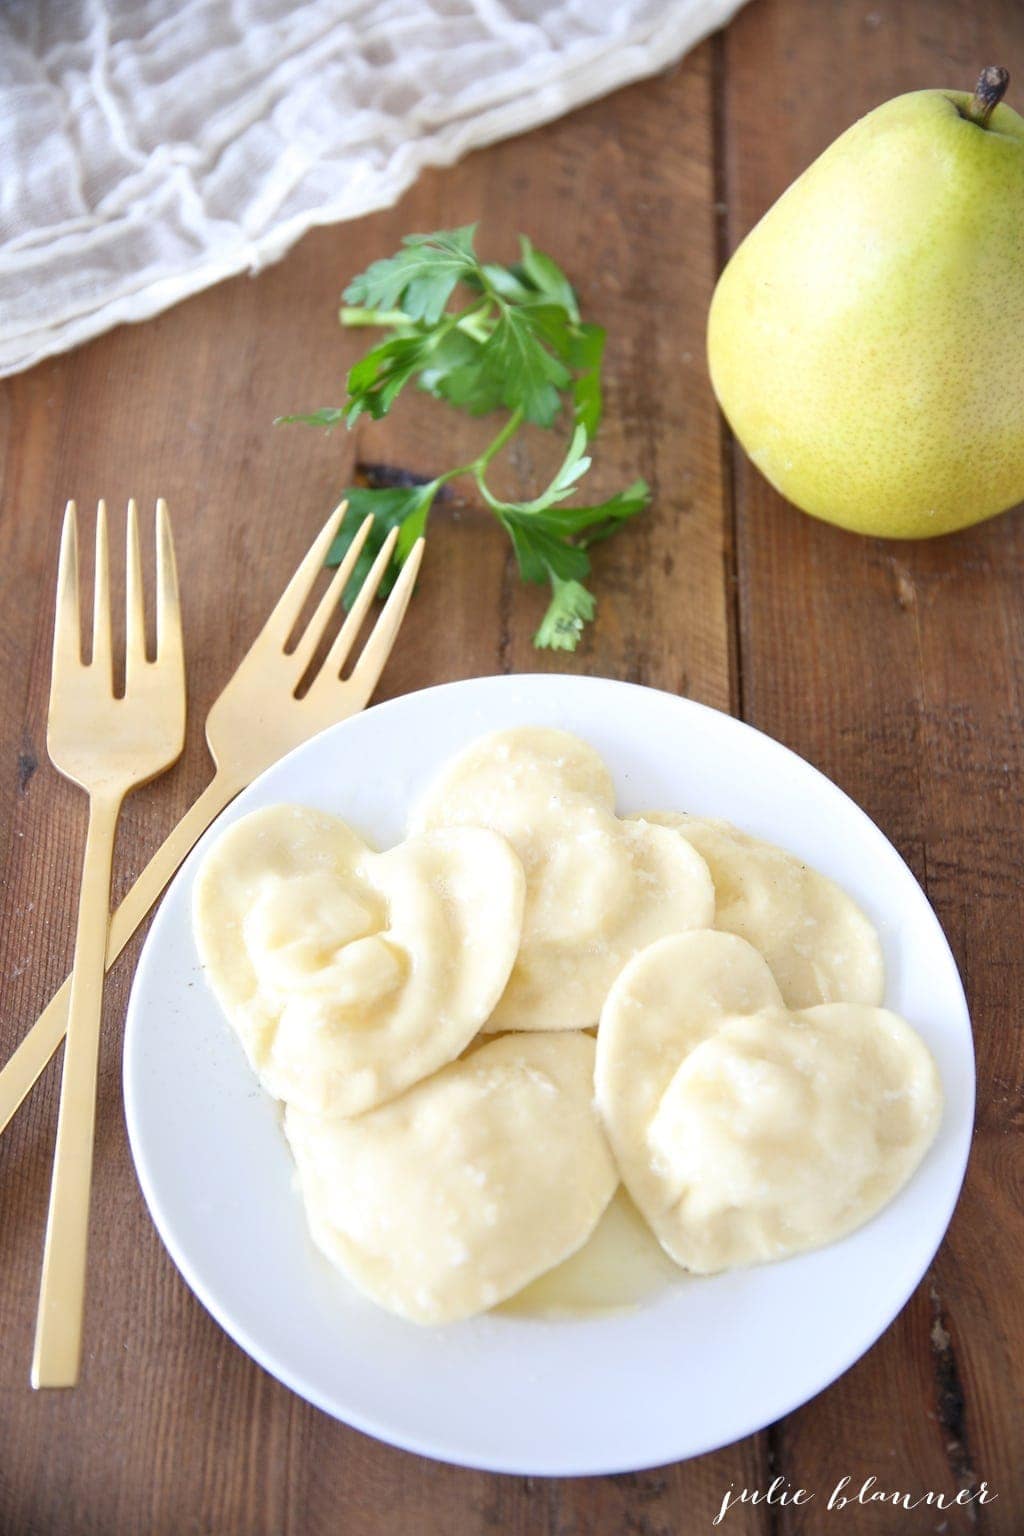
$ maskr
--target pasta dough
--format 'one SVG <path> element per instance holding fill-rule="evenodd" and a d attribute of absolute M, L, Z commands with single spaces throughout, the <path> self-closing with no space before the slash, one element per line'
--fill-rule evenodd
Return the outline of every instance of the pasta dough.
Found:
<path fill-rule="evenodd" d="M 195 886 L 194 923 L 200 954 L 215 992 L 267 1091 L 313 1113 L 357 1114 L 385 1101 L 460 1054 L 492 1010 L 509 976 L 519 941 L 525 884 L 522 868 L 508 844 L 492 832 L 476 829 L 443 830 L 412 839 L 383 854 L 374 853 L 348 825 L 332 815 L 297 806 L 277 806 L 255 812 L 230 826 L 207 855 Z"/>
<path fill-rule="evenodd" d="M 614 813 L 614 789 L 602 760 L 587 744 L 567 732 L 529 726 L 498 732 L 472 743 L 426 792 L 411 821 L 417 831 L 455 825 L 488 827 L 506 837 L 522 860 L 527 880 L 522 942 L 508 985 L 486 1027 L 489 1031 L 582 1028 L 596 1024 L 609 987 L 631 955 L 663 935 L 712 924 L 715 894 L 707 867 L 697 851 L 674 831 L 644 822 L 619 820 Z"/>
<path fill-rule="evenodd" d="M 594 1039 L 584 1033 L 508 1035 L 491 1041 L 380 1108 L 353 1119 L 318 1117 L 288 1105 L 284 1126 L 296 1160 L 311 1229 L 317 1244 L 357 1287 L 386 1309 L 420 1324 L 449 1323 L 492 1307 L 580 1248 L 595 1229 L 619 1181 L 593 1102 Z"/>
<path fill-rule="evenodd" d="M 934 1061 L 914 1029 L 892 1012 L 860 1004 L 828 1004 L 788 1011 L 766 963 L 750 945 L 734 935 L 709 931 L 665 938 L 637 957 L 622 973 L 607 999 L 598 1036 L 597 1097 L 624 1183 L 669 1255 L 684 1268 L 704 1273 L 784 1256 L 831 1242 L 866 1221 L 907 1182 L 937 1131 L 943 1097 Z"/>
<path fill-rule="evenodd" d="M 518 1297 L 520 1306 L 617 1304 L 642 1271 L 642 1286 L 657 1285 L 670 1262 L 701 1274 L 780 1257 L 831 1242 L 869 1218 L 910 1176 L 937 1130 L 942 1092 L 930 1054 L 909 1024 L 879 1007 L 885 980 L 878 934 L 846 893 L 794 857 L 723 822 L 665 812 L 619 820 L 607 767 L 587 743 L 563 731 L 528 726 L 481 737 L 448 765 L 417 806 L 406 842 L 378 854 L 338 817 L 292 805 L 263 809 L 233 824 L 206 855 L 195 886 L 194 927 L 206 972 L 265 1089 L 285 1103 L 284 1122 L 315 1243 L 355 1286 L 386 1309 L 420 1324 L 446 1324 Z M 641 1218 L 660 1243 L 637 1241 Z"/>
<path fill-rule="evenodd" d="M 839 886 L 783 849 L 746 834 L 727 822 L 668 812 L 649 812 L 636 819 L 676 829 L 701 853 L 710 870 L 716 893 L 715 927 L 742 936 L 765 956 L 788 1007 L 803 1008 L 817 1003 L 846 1001 L 879 1004 L 884 996 L 884 965 L 878 933 L 859 907 Z"/>

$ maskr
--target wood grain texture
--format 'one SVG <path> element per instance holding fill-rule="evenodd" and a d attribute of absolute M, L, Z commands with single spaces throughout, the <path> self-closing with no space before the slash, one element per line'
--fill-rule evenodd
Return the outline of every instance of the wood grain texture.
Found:
<path fill-rule="evenodd" d="M 487 251 L 510 255 L 520 226 L 563 261 L 578 281 L 584 307 L 610 328 L 607 421 L 590 481 L 597 497 L 644 473 L 655 490 L 655 509 L 623 539 L 602 545 L 595 558 L 600 617 L 587 647 L 574 658 L 544 656 L 529 645 L 545 599 L 519 584 L 506 538 L 486 511 L 455 496 L 434 515 L 422 580 L 379 696 L 474 674 L 559 668 L 614 675 L 683 692 L 724 709 L 730 706 L 730 616 L 720 431 L 702 370 L 704 317 L 714 279 L 712 49 L 701 48 L 674 72 L 419 182 L 397 209 L 350 226 L 314 232 L 278 267 L 219 287 L 143 326 L 122 329 L 3 387 L 1 702 L 5 725 L 0 792 L 8 841 L 0 903 L 4 988 L 2 1046 L 8 1050 L 62 977 L 69 957 L 84 805 L 44 761 L 45 712 L 56 535 L 64 498 L 168 498 L 175 521 L 188 652 L 191 724 L 187 754 L 172 772 L 129 802 L 120 833 L 117 888 L 123 889 L 206 777 L 200 721 L 358 460 L 430 473 L 467 454 L 482 430 L 423 400 L 348 437 L 271 427 L 275 414 L 339 401 L 344 374 L 365 339 L 342 334 L 333 321 L 342 282 L 413 230 L 480 220 Z M 376 1536 L 394 1533 L 670 1531 L 686 1509 L 711 1519 L 726 1485 L 764 1480 L 764 1437 L 685 1466 L 624 1478 L 561 1483 L 469 1473 L 396 1452 L 325 1418 L 271 1380 L 233 1346 L 186 1291 L 148 1224 L 123 1133 L 118 1057 L 134 945 L 110 984 L 103 1060 L 85 1377 L 74 1395 L 31 1396 L 27 1374 L 56 1106 L 54 1068 L 0 1143 L 4 1238 L 0 1274 L 0 1530 L 7 1533 L 317 1533 Z M 532 494 L 551 447 L 536 434 L 504 470 L 507 486 Z M 732 1523 L 745 1536 L 762 1532 L 761 1516 L 747 1512 Z M 666 400 L 657 394 L 664 373 L 679 381 Z"/>
<path fill-rule="evenodd" d="M 70 954 L 85 802 L 45 762 L 45 711 L 56 540 L 64 498 L 168 498 L 175 521 L 188 649 L 191 725 L 182 763 L 129 802 L 120 834 L 117 885 L 122 890 L 206 779 L 201 719 L 356 462 L 383 462 L 428 475 L 479 442 L 479 428 L 421 400 L 346 437 L 270 428 L 275 414 L 339 401 L 344 373 L 363 343 L 332 324 L 341 283 L 410 231 L 481 219 L 485 250 L 505 256 L 521 226 L 564 262 L 610 336 L 607 422 L 590 482 L 605 495 L 642 472 L 655 488 L 653 512 L 595 556 L 599 622 L 577 657 L 549 657 L 529 645 L 544 599 L 518 582 L 505 538 L 482 508 L 454 494 L 434 515 L 424 573 L 379 696 L 485 672 L 569 669 L 642 681 L 739 712 L 815 761 L 878 819 L 927 885 L 964 972 L 976 1020 L 980 1078 L 979 1127 L 965 1197 L 928 1280 L 881 1342 L 839 1383 L 774 1429 L 706 1458 L 633 1476 L 572 1480 L 496 1477 L 439 1465 L 383 1446 L 320 1415 L 252 1365 L 209 1318 L 180 1281 L 145 1215 L 124 1138 L 118 1053 L 134 944 L 108 987 L 84 1382 L 75 1393 L 33 1397 L 26 1385 L 57 1101 L 53 1067 L 0 1144 L 0 1531 L 5 1536 L 335 1536 L 678 1536 L 709 1529 L 727 1486 L 766 1488 L 775 1474 L 820 1492 L 805 1510 L 736 1508 L 721 1528 L 736 1536 L 945 1531 L 1017 1536 L 1024 1518 L 1021 1231 L 1021 748 L 1024 540 L 1019 514 L 934 545 L 884 545 L 831 530 L 787 509 L 723 437 L 703 364 L 705 314 L 718 262 L 795 175 L 858 113 L 902 88 L 969 81 L 978 63 L 1003 62 L 1024 79 L 1024 18 L 1013 0 L 817 4 L 815 0 L 754 0 L 731 27 L 667 74 L 420 181 L 397 209 L 309 236 L 276 268 L 223 285 L 140 327 L 123 328 L 0 388 L 0 719 L 0 977 L 0 1050 L 7 1051 L 63 976 Z M 821 1514 L 826 1492 L 843 1475 L 944 1492 L 985 1476 L 1000 1499 L 974 1512 Z M 505 468 L 507 486 L 529 492 L 550 459 L 539 434 Z"/>
<path fill-rule="evenodd" d="M 946 1243 L 909 1306 L 876 1347 L 835 1386 L 770 1432 L 772 1463 L 792 1482 L 823 1489 L 846 1473 L 856 1487 L 871 1474 L 885 1487 L 954 1491 L 985 1478 L 999 1496 L 992 1504 L 903 1516 L 882 1505 L 855 1511 L 857 1533 L 935 1530 L 1017 1534 L 1024 1519 L 1024 1406 L 1021 1399 L 1024 1287 L 1021 1271 L 1021 919 L 1021 666 L 1024 659 L 1024 528 L 1019 512 L 950 538 L 914 544 L 866 540 L 805 518 L 782 503 L 737 449 L 733 457 L 740 609 L 740 676 L 745 717 L 816 763 L 864 806 L 910 861 L 944 924 L 964 977 L 975 1028 L 980 1079 L 977 1129 L 965 1191 Z M 802 169 L 851 121 L 890 96 L 924 85 L 971 84 L 982 64 L 1004 62 L 1019 80 L 1024 72 L 1024 12 L 1010 5 L 909 4 L 819 5 L 813 0 L 761 0 L 743 13 L 724 39 L 724 184 L 729 245 L 734 245 Z M 779 1512 L 775 1529 L 784 1536 L 807 1536 L 822 1529 L 820 1510 L 813 1505 Z"/>

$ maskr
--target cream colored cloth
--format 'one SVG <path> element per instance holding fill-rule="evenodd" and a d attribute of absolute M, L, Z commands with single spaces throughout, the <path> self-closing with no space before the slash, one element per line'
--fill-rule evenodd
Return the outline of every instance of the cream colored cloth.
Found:
<path fill-rule="evenodd" d="M 394 203 L 426 165 L 448 165 L 471 149 L 530 128 L 671 62 L 737 10 L 739 0 L 250 0 L 9 0 L 0 9 L 0 374 L 15 373 L 125 321 L 142 320 L 228 276 L 278 260 L 309 227 L 352 218 Z"/>

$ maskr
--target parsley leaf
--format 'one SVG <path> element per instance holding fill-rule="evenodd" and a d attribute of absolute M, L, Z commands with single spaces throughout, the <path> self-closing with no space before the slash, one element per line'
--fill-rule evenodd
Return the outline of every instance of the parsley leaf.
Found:
<path fill-rule="evenodd" d="M 350 427 L 365 410 L 376 420 L 387 414 L 402 388 L 427 365 L 432 347 L 428 338 L 413 334 L 393 337 L 370 351 L 350 370 L 348 382 L 349 398 L 345 408 L 345 417 Z"/>
<path fill-rule="evenodd" d="M 509 307 L 504 309 L 491 335 L 480 349 L 479 359 L 484 385 L 499 393 L 501 402 L 510 409 L 520 408 L 526 419 L 545 427 L 553 426 L 560 407 L 560 392 L 570 383 L 571 375 L 567 367 L 555 357 L 541 341 L 529 310 Z"/>
<path fill-rule="evenodd" d="M 579 324 L 580 314 L 575 291 L 565 274 L 552 258 L 534 247 L 528 237 L 520 235 L 521 260 L 518 269 L 534 289 L 548 301 L 564 310 L 572 322 Z"/>
<path fill-rule="evenodd" d="M 578 535 L 584 548 L 613 535 L 624 522 L 644 510 L 650 499 L 650 491 L 645 481 L 637 480 L 631 486 L 602 503 L 589 506 L 560 507 L 550 514 L 542 510 L 533 516 L 536 525 L 565 535 Z"/>
<path fill-rule="evenodd" d="M 457 283 L 479 266 L 473 251 L 475 225 L 459 229 L 406 237 L 402 249 L 394 257 L 374 262 L 364 273 L 353 279 L 343 294 L 348 304 L 381 310 L 400 309 L 412 319 L 421 321 L 430 326 L 438 322 Z"/>
<path fill-rule="evenodd" d="M 601 374 L 606 336 L 604 328 L 591 324 L 581 324 L 573 340 L 573 346 L 569 360 L 575 372 L 572 390 L 575 420 L 587 430 L 589 437 L 595 436 L 599 428 L 603 409 Z"/>
<path fill-rule="evenodd" d="M 332 568 L 340 564 L 367 515 L 374 519 L 365 544 L 357 560 L 343 597 L 346 606 L 351 604 L 366 578 L 373 563 L 391 529 L 397 526 L 401 529 L 396 549 L 396 558 L 381 582 L 380 593 L 384 596 L 391 590 L 398 570 L 416 541 L 425 531 L 429 511 L 439 488 L 439 482 L 433 481 L 422 485 L 383 488 L 356 486 L 345 489 L 343 496 L 348 502 L 348 512 L 326 558 L 326 565 Z"/>
<path fill-rule="evenodd" d="M 551 584 L 551 602 L 534 639 L 538 646 L 573 650 L 597 605 L 584 584 L 590 573 L 589 547 L 612 535 L 647 505 L 651 495 L 642 479 L 602 503 L 566 507 L 591 464 L 590 448 L 603 416 L 601 376 L 606 340 L 604 328 L 582 319 L 576 292 L 560 265 L 521 235 L 519 260 L 509 265 L 482 261 L 475 251 L 475 225 L 407 237 L 396 255 L 376 261 L 345 288 L 341 320 L 345 326 L 376 326 L 389 333 L 349 369 L 345 406 L 279 419 L 326 427 L 386 416 L 409 383 L 474 417 L 504 410 L 507 419 L 474 459 L 413 486 L 359 486 L 347 491 L 351 511 L 328 559 L 338 564 L 367 512 L 376 520 L 345 596 L 353 595 L 392 526 L 402 529 L 387 585 L 426 525 L 433 500 L 444 483 L 466 475 L 508 534 L 524 581 Z M 572 423 L 564 458 L 547 487 L 532 499 L 505 501 L 490 491 L 486 477 L 490 464 L 527 421 L 554 431 L 561 421 Z"/>
<path fill-rule="evenodd" d="M 512 514 L 504 514 L 501 519 L 512 540 L 521 575 L 525 581 L 541 583 L 558 579 L 585 579 L 590 570 L 590 559 L 585 549 L 565 542 L 557 536 Z"/>
<path fill-rule="evenodd" d="M 575 650 L 585 624 L 593 619 L 596 609 L 596 599 L 579 581 L 554 579 L 553 596 L 539 628 L 534 637 L 536 647 L 570 651 Z"/>

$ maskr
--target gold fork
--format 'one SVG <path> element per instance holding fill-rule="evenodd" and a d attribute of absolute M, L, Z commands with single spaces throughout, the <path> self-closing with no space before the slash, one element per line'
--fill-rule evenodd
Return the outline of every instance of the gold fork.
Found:
<path fill-rule="evenodd" d="M 152 858 L 112 916 L 106 962 L 111 967 L 183 859 L 214 818 L 263 768 L 325 727 L 359 712 L 367 704 L 388 658 L 408 604 L 423 553 L 423 539 L 415 543 L 348 679 L 339 679 L 396 544 L 397 529 L 385 541 L 309 691 L 297 698 L 297 689 L 329 627 L 374 520 L 365 519 L 296 646 L 289 651 L 287 645 L 347 508 L 343 502 L 328 520 L 297 569 L 265 625 L 211 709 L 206 722 L 206 738 L 216 770 L 213 778 Z M 66 1025 L 69 984 L 66 980 L 0 1072 L 0 1133 L 5 1128 L 61 1041 Z"/>
<path fill-rule="evenodd" d="M 82 662 L 76 506 L 69 501 L 61 539 L 47 740 L 49 756 L 59 771 L 89 795 L 89 819 L 83 861 L 56 1142 L 32 1368 L 32 1383 L 35 1388 L 73 1386 L 79 1373 L 88 1235 L 98 1054 L 109 917 L 110 884 L 116 825 L 125 794 L 167 769 L 182 752 L 185 724 L 185 681 L 179 604 L 171 531 L 165 502 L 156 502 L 157 575 L 156 657 L 148 661 L 137 512 L 130 500 L 127 517 L 125 682 L 123 697 L 115 697 L 112 660 L 109 562 L 106 505 L 100 500 L 97 513 L 92 641 L 90 663 Z"/>

